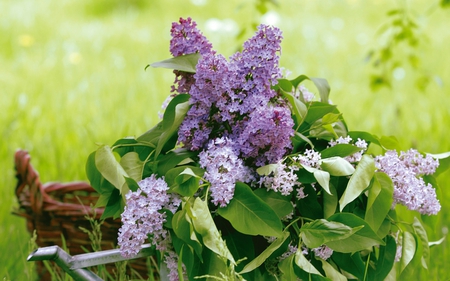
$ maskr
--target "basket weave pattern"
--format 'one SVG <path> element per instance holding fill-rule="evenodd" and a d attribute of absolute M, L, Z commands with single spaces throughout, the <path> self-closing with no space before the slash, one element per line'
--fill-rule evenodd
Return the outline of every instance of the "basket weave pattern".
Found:
<path fill-rule="evenodd" d="M 26 218 L 27 228 L 31 234 L 36 229 L 37 237 L 36 243 L 40 247 L 56 245 L 63 247 L 64 241 L 68 252 L 72 255 L 85 253 L 85 249 L 92 251 L 91 242 L 87 233 L 83 232 L 80 227 L 91 230 L 91 225 L 86 216 L 100 218 L 104 210 L 103 208 L 92 209 L 99 197 L 98 193 L 86 182 L 79 181 L 66 183 L 52 182 L 41 184 L 38 173 L 30 163 L 31 158 L 27 151 L 18 150 L 15 155 L 15 164 L 17 183 L 15 192 L 20 208 L 12 213 Z M 102 235 L 101 246 L 103 250 L 115 248 L 117 241 L 117 232 L 121 224 L 120 219 L 106 219 L 101 227 Z M 146 279 L 147 272 L 146 259 L 138 259 L 130 262 L 131 267 Z M 40 280 L 51 280 L 42 262 L 38 262 L 37 269 Z"/>

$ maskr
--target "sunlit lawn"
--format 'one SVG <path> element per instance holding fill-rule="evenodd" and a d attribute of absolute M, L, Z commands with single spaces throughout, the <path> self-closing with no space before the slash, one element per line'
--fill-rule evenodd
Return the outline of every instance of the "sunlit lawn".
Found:
<path fill-rule="evenodd" d="M 231 55 L 251 32 L 252 23 L 262 20 L 273 22 L 283 30 L 284 36 L 281 64 L 295 74 L 303 74 L 327 78 L 332 88 L 331 100 L 339 106 L 351 130 L 365 130 L 380 135 L 395 135 L 406 150 L 410 145 L 427 152 L 436 153 L 450 150 L 448 131 L 450 116 L 450 58 L 447 54 L 450 43 L 449 19 L 450 11 L 439 9 L 420 21 L 427 35 L 426 42 L 419 51 L 422 63 L 420 69 L 441 78 L 443 84 L 431 82 L 424 92 L 419 92 L 410 78 L 412 69 L 406 68 L 406 77 L 394 81 L 394 89 L 372 92 L 369 87 L 370 66 L 366 63 L 365 58 L 371 46 L 377 42 L 376 30 L 386 19 L 385 13 L 398 5 L 392 1 L 334 1 L 280 1 L 279 7 L 269 6 L 276 13 L 270 13 L 261 20 L 252 3 L 244 4 L 239 1 L 212 1 L 202 0 L 182 1 L 96 0 L 61 1 L 1 0 L 0 6 L 0 167 L 3 182 L 0 194 L 0 278 L 7 280 L 33 280 L 27 274 L 26 256 L 30 253 L 27 245 L 30 235 L 26 232 L 24 219 L 10 215 L 11 211 L 17 205 L 14 194 L 13 156 L 16 149 L 23 148 L 29 151 L 43 182 L 85 180 L 84 166 L 88 155 L 101 143 L 110 144 L 120 137 L 140 134 L 157 123 L 159 107 L 169 92 L 173 78 L 170 71 L 161 69 L 143 69 L 147 64 L 169 57 L 169 31 L 171 23 L 181 17 L 192 16 L 218 51 L 226 56 Z M 448 173 L 440 177 L 442 209 L 436 229 L 431 234 L 430 240 L 439 240 L 450 223 L 450 182 Z M 448 280 L 450 275 L 444 266 L 450 264 L 449 241 L 432 249 L 431 280 Z M 419 13 L 432 4 L 427 1 L 406 1 Z M 236 38 L 242 27 L 249 29 L 243 38 Z"/>

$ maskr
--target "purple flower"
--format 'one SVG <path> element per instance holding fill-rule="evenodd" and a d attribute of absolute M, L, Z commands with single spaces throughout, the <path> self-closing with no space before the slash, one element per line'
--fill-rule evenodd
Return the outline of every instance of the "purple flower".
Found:
<path fill-rule="evenodd" d="M 393 206 L 398 203 L 402 204 L 411 210 L 419 211 L 420 213 L 429 215 L 438 213 L 441 207 L 435 191 L 431 184 L 426 184 L 421 176 L 424 174 L 433 173 L 438 166 L 438 162 L 429 156 L 424 157 L 414 149 L 407 152 L 402 152 L 399 157 L 396 151 L 391 150 L 386 152 L 384 156 L 376 156 L 375 161 L 376 165 L 379 170 L 385 173 L 392 179 L 394 186 L 394 202 Z"/>
<path fill-rule="evenodd" d="M 314 251 L 315 256 L 324 260 L 326 260 L 331 257 L 332 253 L 333 255 L 333 250 L 327 246 L 326 245 L 322 245 L 322 246 L 312 249 L 313 253 Z"/>
<path fill-rule="evenodd" d="M 293 160 L 296 161 L 301 164 L 301 165 L 315 168 L 320 169 L 320 164 L 321 156 L 319 152 L 315 151 L 312 149 L 306 149 L 302 155 L 300 155 L 293 157 Z"/>
<path fill-rule="evenodd" d="M 178 23 L 176 22 L 172 23 L 172 27 L 170 31 L 172 39 L 170 41 L 170 51 L 174 57 L 187 54 L 198 53 L 202 54 L 202 55 L 213 52 L 212 49 L 212 45 L 202 33 L 197 29 L 197 24 L 189 17 L 186 19 L 180 18 Z"/>
<path fill-rule="evenodd" d="M 142 180 L 138 183 L 139 189 L 134 192 L 131 191 L 126 194 L 126 205 L 124 211 L 121 216 L 122 222 L 122 226 L 119 230 L 118 245 L 119 243 L 121 254 L 125 257 L 131 257 L 137 254 L 148 235 L 152 235 L 151 243 L 157 245 L 168 237 L 168 231 L 163 229 L 163 224 L 165 221 L 165 213 L 161 212 L 162 208 L 167 208 L 175 212 L 181 201 L 175 196 L 169 196 L 167 193 L 168 187 L 164 179 L 157 179 L 155 175 L 152 176 Z"/>
<path fill-rule="evenodd" d="M 256 166 L 262 166 L 271 163 L 276 163 L 292 148 L 291 137 L 294 135 L 293 122 L 290 111 L 287 107 L 269 105 L 269 106 L 255 108 L 250 114 L 247 120 L 242 121 L 241 128 L 236 126 L 233 133 L 238 145 L 237 149 L 239 150 L 242 157 L 246 158 L 255 159 Z"/>
<path fill-rule="evenodd" d="M 222 207 L 226 206 L 234 196 L 234 191 L 236 182 L 249 182 L 254 180 L 251 170 L 245 166 L 240 158 L 238 158 L 234 150 L 232 141 L 226 138 L 219 138 L 210 142 L 207 149 L 203 151 L 199 154 L 201 167 L 206 169 L 204 176 L 207 181 L 209 181 L 212 200 L 213 203 Z"/>

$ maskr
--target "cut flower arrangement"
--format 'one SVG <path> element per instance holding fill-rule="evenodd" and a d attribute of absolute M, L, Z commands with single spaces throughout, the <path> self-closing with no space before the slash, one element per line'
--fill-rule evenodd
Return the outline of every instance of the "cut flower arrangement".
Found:
<path fill-rule="evenodd" d="M 160 280 L 349 280 L 381 280 L 408 277 L 419 267 L 428 268 L 431 246 L 440 242 L 428 242 L 426 228 L 431 216 L 436 215 L 441 207 L 436 194 L 437 186 L 435 177 L 448 167 L 449 153 L 435 155 L 423 154 L 413 149 L 399 152 L 394 137 L 378 137 L 366 132 L 349 130 L 342 115 L 329 99 L 330 88 L 326 80 L 302 75 L 290 80 L 283 76 L 279 63 L 281 32 L 277 27 L 260 25 L 254 36 L 244 43 L 241 51 L 227 59 L 214 51 L 211 44 L 197 28 L 193 19 L 181 19 L 171 27 L 170 51 L 173 57 L 150 66 L 174 69 L 175 80 L 160 123 L 140 136 L 122 138 L 111 146 L 103 145 L 89 156 L 86 168 L 91 185 L 101 194 L 97 206 L 105 206 L 103 217 L 121 217 L 123 224 L 118 233 L 118 243 L 123 256 L 133 258 L 146 242 L 153 244 Z M 398 216 L 406 210 L 414 215 L 412 222 L 405 222 Z M 316 94 L 304 87 L 306 83 L 316 88 Z"/>

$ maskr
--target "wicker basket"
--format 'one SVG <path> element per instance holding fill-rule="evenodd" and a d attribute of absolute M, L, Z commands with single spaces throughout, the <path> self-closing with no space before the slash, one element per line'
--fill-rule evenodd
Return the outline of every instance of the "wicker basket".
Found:
<path fill-rule="evenodd" d="M 26 218 L 27 228 L 30 233 L 37 232 L 37 246 L 42 247 L 56 245 L 63 247 L 64 241 L 68 252 L 72 255 L 85 253 L 85 249 L 92 251 L 91 242 L 87 233 L 83 232 L 80 227 L 91 230 L 90 222 L 86 216 L 100 218 L 104 210 L 103 208 L 92 209 L 100 195 L 86 182 L 76 182 L 64 183 L 52 182 L 44 184 L 40 182 L 39 175 L 30 162 L 31 156 L 25 150 L 18 150 L 15 155 L 16 176 L 18 181 L 15 191 L 20 208 L 12 213 Z M 102 235 L 101 246 L 103 250 L 115 248 L 117 239 L 117 232 L 120 226 L 120 220 L 106 219 L 101 227 Z M 144 278 L 147 278 L 148 270 L 145 257 L 128 262 L 132 268 Z M 51 280 L 50 276 L 42 262 L 38 262 L 37 269 L 40 280 Z M 108 265 L 110 271 L 114 270 L 112 265 Z"/>

